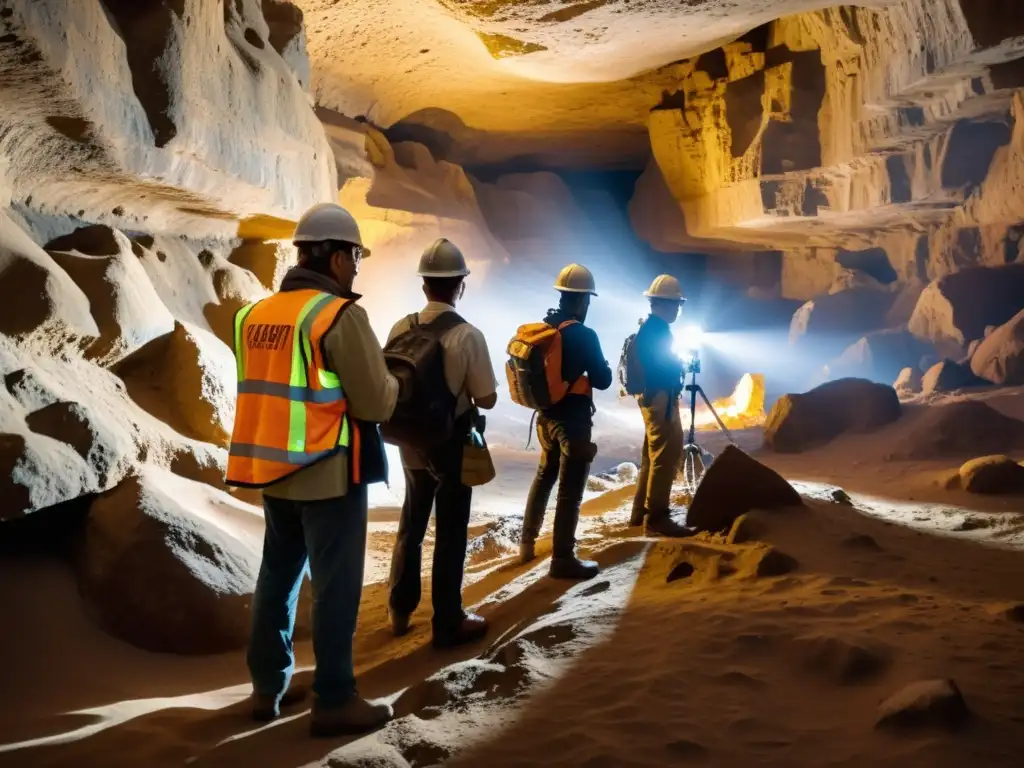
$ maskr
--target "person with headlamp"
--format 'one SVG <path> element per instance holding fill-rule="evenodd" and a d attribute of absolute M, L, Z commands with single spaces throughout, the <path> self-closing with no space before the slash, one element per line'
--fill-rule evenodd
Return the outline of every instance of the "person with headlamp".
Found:
<path fill-rule="evenodd" d="M 658 275 L 644 294 L 650 301 L 650 313 L 635 335 L 628 351 L 627 375 L 634 380 L 627 390 L 636 393 L 645 424 L 645 437 L 630 524 L 635 527 L 644 524 L 646 534 L 673 537 L 691 536 L 690 531 L 672 519 L 670 503 L 671 489 L 681 462 L 684 436 L 679 410 L 679 398 L 683 388 L 683 377 L 688 366 L 677 353 L 670 325 L 675 322 L 685 301 L 678 280 L 670 275 Z M 688 340 L 686 346 L 693 346 L 699 340 Z M 684 353 L 692 356 L 693 351 L 687 349 Z"/>

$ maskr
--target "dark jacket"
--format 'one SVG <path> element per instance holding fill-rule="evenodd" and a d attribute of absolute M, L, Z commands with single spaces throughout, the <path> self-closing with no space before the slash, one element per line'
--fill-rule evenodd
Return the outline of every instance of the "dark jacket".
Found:
<path fill-rule="evenodd" d="M 612 384 L 612 371 L 603 353 L 597 334 L 582 323 L 575 323 L 562 330 L 562 379 L 571 384 L 586 373 L 592 386 L 595 390 L 607 390 Z M 544 417 L 559 421 L 585 421 L 591 424 L 593 402 L 590 396 L 571 394 L 555 405 L 541 412 Z M 573 317 L 558 310 L 550 310 L 543 321 L 554 327 Z"/>
<path fill-rule="evenodd" d="M 651 398 L 659 392 L 667 392 L 672 396 L 676 395 L 682 390 L 682 360 L 672 351 L 673 337 L 669 324 L 655 315 L 649 315 L 639 329 L 634 343 L 637 357 L 644 374 L 645 398 Z"/>
<path fill-rule="evenodd" d="M 359 429 L 360 441 L 360 475 L 364 485 L 388 481 L 388 464 L 379 424 L 353 419 Z M 280 287 L 280 292 L 309 289 L 317 290 L 354 301 L 362 298 L 360 294 L 342 291 L 340 286 L 332 279 L 313 270 L 295 265 L 286 273 Z M 321 349 L 323 360 L 327 360 L 327 354 Z M 352 478 L 353 474 L 350 465 L 348 478 Z"/>

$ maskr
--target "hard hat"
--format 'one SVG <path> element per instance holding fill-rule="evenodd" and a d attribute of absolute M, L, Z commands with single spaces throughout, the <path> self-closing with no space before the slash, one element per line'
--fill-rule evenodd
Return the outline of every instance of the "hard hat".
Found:
<path fill-rule="evenodd" d="M 686 301 L 682 294 L 679 281 L 675 277 L 666 274 L 662 274 L 655 278 L 647 291 L 643 295 L 649 298 L 653 298 L 671 300 L 682 302 Z"/>
<path fill-rule="evenodd" d="M 595 281 L 591 272 L 585 267 L 579 264 L 574 263 L 562 268 L 553 287 L 561 292 L 578 293 L 587 293 L 597 297 Z"/>
<path fill-rule="evenodd" d="M 462 277 L 470 274 L 463 254 L 455 245 L 445 238 L 440 238 L 425 249 L 420 259 L 417 275 L 421 277 Z"/>
<path fill-rule="evenodd" d="M 369 250 L 363 244 L 358 225 L 355 219 L 345 208 L 333 203 L 320 203 L 308 209 L 298 221 L 293 237 L 293 243 L 318 242 L 330 240 L 339 241 L 359 246 L 362 250 L 362 258 L 369 256 Z"/>

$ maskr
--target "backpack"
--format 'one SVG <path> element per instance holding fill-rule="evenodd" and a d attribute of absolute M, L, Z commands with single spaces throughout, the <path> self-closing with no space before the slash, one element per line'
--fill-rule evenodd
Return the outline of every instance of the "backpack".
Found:
<path fill-rule="evenodd" d="M 381 433 L 386 442 L 402 447 L 422 450 L 440 445 L 453 437 L 458 396 L 450 391 L 445 378 L 442 339 L 446 332 L 466 321 L 454 312 L 444 312 L 431 323 L 420 324 L 415 314 L 408 316 L 410 328 L 390 340 L 383 349 L 386 366 L 399 383 L 398 400 L 391 418 L 381 425 Z"/>
<path fill-rule="evenodd" d="M 562 343 L 561 330 L 577 320 L 567 320 L 556 328 L 545 322 L 531 323 L 520 326 L 507 347 L 508 359 L 506 366 L 506 374 L 512 401 L 522 406 L 535 410 L 542 410 L 559 402 L 568 392 L 570 385 L 562 379 Z"/>
<path fill-rule="evenodd" d="M 642 394 L 645 389 L 644 373 L 636 346 L 637 333 L 633 333 L 625 339 L 621 353 L 617 372 L 622 392 L 627 395 L 637 396 Z"/>

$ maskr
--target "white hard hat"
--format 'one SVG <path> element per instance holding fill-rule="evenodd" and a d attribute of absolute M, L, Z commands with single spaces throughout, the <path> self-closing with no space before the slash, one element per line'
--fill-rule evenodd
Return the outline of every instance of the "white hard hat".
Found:
<path fill-rule="evenodd" d="M 363 244 L 358 224 L 353 216 L 342 206 L 332 203 L 320 203 L 308 209 L 298 221 L 293 237 L 293 243 L 316 242 L 331 240 L 344 242 L 359 246 L 362 250 L 362 258 L 369 256 L 369 250 Z"/>
<path fill-rule="evenodd" d="M 597 296 L 595 280 L 591 272 L 584 266 L 575 263 L 567 266 L 562 269 L 553 287 L 561 292 L 578 293 L 586 293 Z"/>
<path fill-rule="evenodd" d="M 655 278 L 647 291 L 643 293 L 644 297 L 672 300 L 683 302 L 687 301 L 682 294 L 679 281 L 675 277 L 666 274 L 662 274 Z"/>
<path fill-rule="evenodd" d="M 421 277 L 463 277 L 470 274 L 463 254 L 455 245 L 445 238 L 440 238 L 425 249 L 420 259 L 417 275 Z"/>

